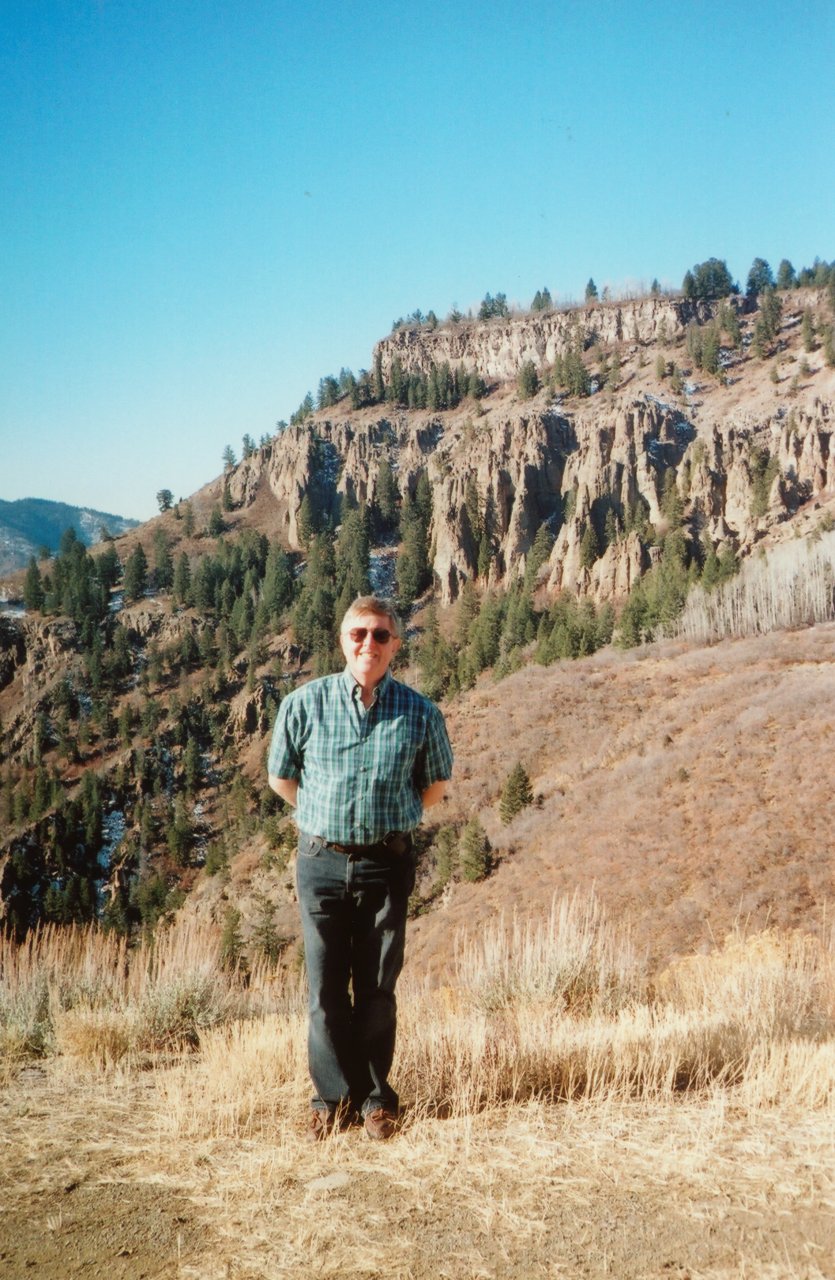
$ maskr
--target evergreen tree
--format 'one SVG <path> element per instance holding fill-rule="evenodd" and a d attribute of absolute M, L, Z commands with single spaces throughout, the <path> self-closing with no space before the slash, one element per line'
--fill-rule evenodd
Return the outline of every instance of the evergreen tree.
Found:
<path fill-rule="evenodd" d="M 456 849 L 458 843 L 455 830 L 452 826 L 446 825 L 439 828 L 432 845 L 436 874 L 435 887 L 436 891 L 442 890 L 451 879 L 454 869 Z"/>
<path fill-rule="evenodd" d="M 755 298 L 768 289 L 774 289 L 775 283 L 772 271 L 767 261 L 759 257 L 754 259 L 748 274 L 746 289 L 746 297 Z"/>
<path fill-rule="evenodd" d="M 499 809 L 502 822 L 507 824 L 525 807 L 533 803 L 533 795 L 529 777 L 521 762 L 517 762 L 506 779 L 501 795 Z"/>
<path fill-rule="evenodd" d="M 241 930 L 242 913 L 234 906 L 229 905 L 226 910 L 224 917 L 220 948 L 220 961 L 223 969 L 229 971 L 241 969 L 244 946 Z"/>
<path fill-rule="evenodd" d="M 23 596 L 25 608 L 30 611 L 40 611 L 44 605 L 45 595 L 41 574 L 37 561 L 33 555 L 30 559 L 24 582 Z"/>
<path fill-rule="evenodd" d="M 183 776 L 186 793 L 191 796 L 199 789 L 203 778 L 203 769 L 202 756 L 199 744 L 195 736 L 191 735 L 188 740 L 183 757 Z"/>
<path fill-rule="evenodd" d="M 181 797 L 177 797 L 173 810 L 169 817 L 168 827 L 166 839 L 169 851 L 176 866 L 184 867 L 187 863 L 193 839 L 193 825 Z"/>
<path fill-rule="evenodd" d="M 720 341 L 720 333 L 716 325 L 711 324 L 705 327 L 701 351 L 701 367 L 708 373 L 715 375 L 719 371 Z"/>
<path fill-rule="evenodd" d="M 521 367 L 517 376 L 517 388 L 521 399 L 526 400 L 532 398 L 539 389 L 539 378 L 534 363 L 528 359 Z"/>
<path fill-rule="evenodd" d="M 124 579 L 124 591 L 126 598 L 130 601 L 135 601 L 141 599 L 145 593 L 148 583 L 148 564 L 146 555 L 141 543 L 138 543 L 128 558 L 125 568 Z"/>
<path fill-rule="evenodd" d="M 784 258 L 780 263 L 778 269 L 776 287 L 781 290 L 787 290 L 796 286 L 796 275 L 795 270 L 790 261 Z"/>
<path fill-rule="evenodd" d="M 433 604 L 427 611 L 422 638 L 417 653 L 417 661 L 421 675 L 420 686 L 425 695 L 435 700 L 441 699 L 448 690 L 456 670 L 456 654 L 452 647 L 441 634 L 435 607 Z"/>
<path fill-rule="evenodd" d="M 116 584 L 121 574 L 122 568 L 114 544 L 110 541 L 97 559 L 96 564 L 97 573 L 104 593 L 108 597 L 112 589 Z"/>
<path fill-rule="evenodd" d="M 374 497 L 374 510 L 375 520 L 378 530 L 382 533 L 388 533 L 396 527 L 398 514 L 399 493 L 393 471 L 387 455 L 383 455 L 378 466 Z"/>
<path fill-rule="evenodd" d="M 305 491 L 301 503 L 297 519 L 298 540 L 303 549 L 308 547 L 312 538 L 319 530 L 319 523 L 309 491 Z"/>
<path fill-rule="evenodd" d="M 157 590 L 164 591 L 170 590 L 173 583 L 174 569 L 169 540 L 165 530 L 158 528 L 154 534 L 154 584 Z"/>
<path fill-rule="evenodd" d="M 344 519 L 335 543 L 335 583 L 337 594 L 345 593 L 349 600 L 370 593 L 370 552 L 369 523 L 366 506 L 348 512 Z"/>
<path fill-rule="evenodd" d="M 599 543 L 593 522 L 590 518 L 586 523 L 580 545 L 580 561 L 581 567 L 587 570 L 591 569 L 598 559 L 600 554 Z"/>
<path fill-rule="evenodd" d="M 431 580 L 431 567 L 429 559 L 428 533 L 432 509 L 431 487 L 425 472 L 421 472 L 416 485 L 414 500 L 410 500 L 408 494 L 404 494 L 401 516 L 402 547 L 398 556 L 396 572 L 399 597 L 404 607 L 408 607 L 428 586 Z"/>
<path fill-rule="evenodd" d="M 526 558 L 524 585 L 528 591 L 533 591 L 540 568 L 548 561 L 555 541 L 554 536 L 548 524 L 543 522 L 538 529 L 532 546 Z"/>
<path fill-rule="evenodd" d="M 268 620 L 277 620 L 291 602 L 293 593 L 293 576 L 289 558 L 279 543 L 274 543 L 270 547 L 267 557 L 261 591 L 261 604 Z"/>
<path fill-rule="evenodd" d="M 272 965 L 276 963 L 286 945 L 286 940 L 280 936 L 276 922 L 276 905 L 263 893 L 259 893 L 256 898 L 257 906 L 257 914 L 251 936 L 251 944 L 259 954 Z"/>
<path fill-rule="evenodd" d="M 458 855 L 462 878 L 469 882 L 476 882 L 485 878 L 491 869 L 490 844 L 483 827 L 478 818 L 471 818 L 463 829 L 459 843 Z"/>
<path fill-rule="evenodd" d="M 191 579 L 190 565 L 188 555 L 183 551 L 179 555 L 175 566 L 172 587 L 172 595 L 174 603 L 183 605 L 187 603 L 190 595 Z"/>
<path fill-rule="evenodd" d="M 716 258 L 712 258 L 703 263 L 695 265 L 692 271 L 685 274 L 683 286 L 684 297 L 707 300 L 713 300 L 725 297 L 735 291 L 733 280 L 725 262 Z"/>
<path fill-rule="evenodd" d="M 598 300 L 598 291 L 593 278 L 589 278 L 585 288 L 585 299 L 586 303 Z"/>

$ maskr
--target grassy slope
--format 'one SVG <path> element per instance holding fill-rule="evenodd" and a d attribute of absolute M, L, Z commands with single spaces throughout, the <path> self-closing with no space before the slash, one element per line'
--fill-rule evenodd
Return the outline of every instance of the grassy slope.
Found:
<path fill-rule="evenodd" d="M 835 624 L 827 625 L 694 649 L 668 642 L 625 653 L 610 650 L 581 661 L 548 668 L 532 666 L 497 684 L 488 678 L 449 709 L 448 720 L 456 751 L 456 781 L 439 821 L 462 821 L 478 813 L 494 846 L 499 866 L 482 885 L 456 885 L 439 908 L 413 923 L 409 958 L 416 968 L 444 967 L 454 931 L 502 911 L 547 909 L 553 892 L 593 886 L 618 917 L 633 921 L 636 942 L 658 962 L 722 938 L 736 920 L 817 930 L 835 889 L 830 756 L 835 717 Z M 518 757 L 531 777 L 536 803 L 503 828 L 497 806 L 502 783 Z"/>

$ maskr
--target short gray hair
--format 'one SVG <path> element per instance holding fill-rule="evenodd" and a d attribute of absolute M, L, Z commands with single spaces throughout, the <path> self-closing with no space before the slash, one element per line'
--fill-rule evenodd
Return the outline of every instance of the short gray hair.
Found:
<path fill-rule="evenodd" d="M 384 616 L 388 619 L 394 636 L 398 638 L 401 636 L 401 623 L 392 600 L 372 594 L 355 598 L 344 614 L 341 625 L 341 630 L 345 629 L 346 623 L 351 619 L 364 614 L 375 614 L 379 616 Z"/>

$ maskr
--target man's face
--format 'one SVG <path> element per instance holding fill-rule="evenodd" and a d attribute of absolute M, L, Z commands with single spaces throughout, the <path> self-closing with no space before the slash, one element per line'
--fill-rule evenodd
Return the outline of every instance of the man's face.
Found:
<path fill-rule="evenodd" d="M 343 621 L 340 635 L 341 645 L 349 669 L 356 682 L 366 688 L 376 685 L 383 677 L 400 646 L 400 639 L 393 635 L 391 623 L 387 616 L 374 613 L 363 613 L 350 616 Z M 375 638 L 374 631 L 390 633 L 386 642 Z"/>

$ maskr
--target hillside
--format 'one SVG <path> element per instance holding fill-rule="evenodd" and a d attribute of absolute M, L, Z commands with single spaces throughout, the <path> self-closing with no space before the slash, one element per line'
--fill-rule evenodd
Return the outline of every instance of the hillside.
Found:
<path fill-rule="evenodd" d="M 833 885 L 825 832 L 829 801 L 818 780 L 827 731 L 831 599 L 825 596 L 816 628 L 696 649 L 668 639 L 694 582 L 711 591 L 775 545 L 815 546 L 835 521 L 835 371 L 829 362 L 831 301 L 825 289 L 807 287 L 756 302 L 738 297 L 705 304 L 657 298 L 457 327 L 399 331 L 377 347 L 378 401 L 370 381 L 297 421 L 190 498 L 90 555 L 80 543 L 41 567 L 23 618 L 0 618 L 0 724 L 2 728 L 0 914 L 19 937 L 41 920 L 82 921 L 95 916 L 132 935 L 188 902 L 222 924 L 237 910 L 243 948 L 293 954 L 292 824 L 264 784 L 264 752 L 276 703 L 297 680 L 332 668 L 333 627 L 341 603 L 370 582 L 396 588 L 409 616 L 409 677 L 445 699 L 458 760 L 453 798 L 428 830 L 413 938 L 414 963 L 441 970 L 450 926 L 594 882 L 605 901 L 632 917 L 640 944 L 658 961 L 719 936 L 737 916 L 814 926 Z M 481 883 L 441 885 L 441 847 L 477 814 L 493 847 L 494 869 Z M 529 770 L 537 803 L 503 829 L 495 803 L 516 758 Z"/>

